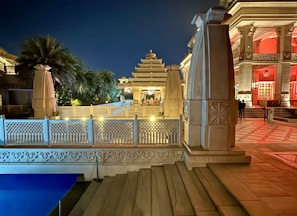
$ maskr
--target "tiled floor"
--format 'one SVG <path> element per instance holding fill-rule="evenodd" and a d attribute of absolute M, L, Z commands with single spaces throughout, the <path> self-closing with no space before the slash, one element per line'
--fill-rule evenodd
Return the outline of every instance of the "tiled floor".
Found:
<path fill-rule="evenodd" d="M 287 123 L 279 121 L 268 122 L 261 119 L 243 119 L 238 121 L 236 128 L 236 146 L 241 149 L 245 150 L 247 155 L 251 155 L 252 159 L 251 164 L 247 165 L 238 164 L 218 165 L 217 169 L 221 171 L 225 169 L 226 173 L 225 184 L 230 186 L 230 190 L 243 205 L 251 215 L 260 216 L 272 215 L 289 216 L 297 215 L 297 123 Z M 239 182 L 242 191 L 238 192 L 238 187 L 232 186 L 235 181 Z M 251 193 L 256 196 L 250 196 Z"/>
<path fill-rule="evenodd" d="M 264 143 L 262 144 L 269 143 L 297 143 L 297 124 L 291 123 L 287 123 L 279 121 L 273 121 L 271 122 L 263 121 L 263 119 L 259 119 L 255 118 L 256 119 L 244 119 L 238 120 L 236 127 L 236 143 Z"/>

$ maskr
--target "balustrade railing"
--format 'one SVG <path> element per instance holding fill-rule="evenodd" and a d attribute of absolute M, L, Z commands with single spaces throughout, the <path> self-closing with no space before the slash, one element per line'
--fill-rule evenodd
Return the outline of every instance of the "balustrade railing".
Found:
<path fill-rule="evenodd" d="M 104 145 L 104 147 L 111 145 L 165 145 L 172 144 L 181 145 L 182 139 L 182 118 L 176 119 L 157 119 L 153 121 L 149 120 L 139 119 L 135 115 L 134 119 L 126 120 L 106 120 L 93 119 L 91 115 L 88 120 L 52 120 L 47 118 L 41 119 L 5 119 L 4 116 L 0 116 L 0 145 L 4 146 L 17 145 L 41 145 L 50 146 L 69 145 L 74 146 L 97 146 Z"/>
<path fill-rule="evenodd" d="M 162 106 L 58 106 L 57 109 L 61 117 L 63 118 L 67 117 L 72 118 L 77 118 L 91 115 L 95 117 L 99 117 L 102 116 L 106 118 L 109 117 L 113 117 L 113 118 L 117 117 L 122 118 L 132 118 L 136 115 L 140 117 L 155 116 L 159 115 L 163 110 Z"/>

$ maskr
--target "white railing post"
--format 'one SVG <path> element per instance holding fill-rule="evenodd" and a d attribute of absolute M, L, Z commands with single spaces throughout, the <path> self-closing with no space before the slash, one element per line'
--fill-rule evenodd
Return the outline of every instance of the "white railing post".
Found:
<path fill-rule="evenodd" d="M 136 147 L 139 143 L 139 141 L 138 130 L 139 130 L 138 125 L 139 125 L 138 122 L 137 115 L 135 115 L 134 118 L 134 122 L 133 127 L 134 125 L 133 130 L 133 136 L 134 144 Z"/>
<path fill-rule="evenodd" d="M 89 145 L 93 145 L 94 143 L 94 136 L 93 121 L 93 117 L 91 114 L 90 117 L 88 120 L 88 143 Z"/>
<path fill-rule="evenodd" d="M 44 139 L 45 145 L 49 145 L 50 141 L 48 140 L 50 139 L 49 132 L 49 120 L 47 116 L 45 116 L 43 123 L 43 127 Z"/>
<path fill-rule="evenodd" d="M 93 116 L 94 114 L 94 108 L 92 104 L 91 104 L 89 108 L 90 108 L 90 113 L 89 114 Z"/>
<path fill-rule="evenodd" d="M 183 128 L 182 115 L 179 115 L 178 131 L 178 143 L 181 148 L 182 145 L 182 140 Z"/>
<path fill-rule="evenodd" d="M 5 117 L 4 115 L 0 115 L 0 145 L 5 145 L 5 136 L 4 123 Z"/>

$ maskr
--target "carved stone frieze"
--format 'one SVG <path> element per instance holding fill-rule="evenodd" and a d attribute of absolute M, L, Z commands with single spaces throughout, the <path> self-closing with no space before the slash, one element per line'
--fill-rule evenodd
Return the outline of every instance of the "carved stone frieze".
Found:
<path fill-rule="evenodd" d="M 278 61 L 278 57 L 277 54 L 253 54 L 253 61 L 262 62 L 260 61 L 269 62 L 276 62 Z"/>
<path fill-rule="evenodd" d="M 230 112 L 230 107 L 228 102 L 209 102 L 208 105 L 208 116 L 209 124 L 215 125 L 220 124 L 228 124 L 229 120 Z"/>
<path fill-rule="evenodd" d="M 68 149 L 50 149 L 46 150 L 22 149 L 0 149 L 0 163 L 62 163 L 87 163 L 99 161 L 97 162 L 102 163 L 107 163 L 136 162 L 168 162 L 183 161 L 183 153 L 181 149 L 159 149 L 155 148 L 150 150 L 136 149 L 98 149 L 94 150 Z"/>

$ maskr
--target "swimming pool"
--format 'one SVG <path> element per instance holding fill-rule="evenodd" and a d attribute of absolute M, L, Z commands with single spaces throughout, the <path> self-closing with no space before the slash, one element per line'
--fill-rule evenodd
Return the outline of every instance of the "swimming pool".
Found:
<path fill-rule="evenodd" d="M 71 187 L 76 183 L 77 174 L 2 174 L 0 177 L 0 209 L 1 215 L 8 216 L 44 216 L 49 214 L 50 212 Z"/>

